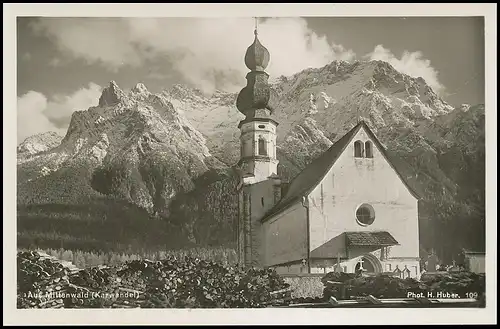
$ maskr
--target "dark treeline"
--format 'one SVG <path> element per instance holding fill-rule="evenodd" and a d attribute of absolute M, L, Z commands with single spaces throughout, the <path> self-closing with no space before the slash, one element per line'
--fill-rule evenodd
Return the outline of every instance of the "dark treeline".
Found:
<path fill-rule="evenodd" d="M 186 247 L 190 243 L 183 235 L 179 234 L 179 228 L 163 219 L 150 216 L 148 212 L 136 206 L 119 201 L 106 200 L 106 203 L 97 201 L 91 204 L 71 205 L 51 204 L 22 206 L 18 206 L 18 215 L 17 222 L 19 247 L 61 248 L 90 251 L 129 251 L 177 249 Z"/>

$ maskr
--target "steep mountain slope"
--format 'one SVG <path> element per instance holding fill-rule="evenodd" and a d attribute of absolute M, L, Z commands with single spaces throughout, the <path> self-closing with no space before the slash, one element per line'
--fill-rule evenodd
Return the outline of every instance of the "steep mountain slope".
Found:
<path fill-rule="evenodd" d="M 236 193 L 237 175 L 231 168 L 239 158 L 239 136 L 238 123 L 243 117 L 235 107 L 236 94 L 220 92 L 207 96 L 198 90 L 178 85 L 157 95 L 150 94 L 141 83 L 127 94 L 112 83 L 104 91 L 97 107 L 74 114 L 68 132 L 59 146 L 18 162 L 18 192 L 20 203 L 80 203 L 87 199 L 105 196 L 128 201 L 165 218 L 192 241 L 203 245 L 234 241 L 234 221 L 237 215 Z M 460 247 L 480 248 L 484 241 L 484 105 L 466 106 L 456 110 L 439 98 L 423 79 L 410 77 L 397 71 L 387 63 L 379 61 L 349 63 L 336 61 L 321 68 L 304 70 L 290 77 L 279 77 L 273 85 L 271 102 L 278 122 L 278 143 L 279 173 L 285 181 L 290 180 L 309 163 L 341 137 L 362 118 L 369 124 L 411 186 L 423 196 L 420 205 L 422 247 L 439 249 L 450 256 Z"/>
<path fill-rule="evenodd" d="M 103 90 L 98 106 L 73 113 L 67 133 L 59 146 L 40 153 L 18 163 L 18 199 L 20 204 L 45 203 L 77 203 L 89 198 L 104 195 L 109 195 L 129 201 L 154 212 L 164 212 L 170 199 L 178 193 L 188 191 L 194 188 L 195 180 L 210 170 L 225 168 L 223 164 L 211 156 L 204 137 L 160 95 L 153 95 L 140 83 L 126 94 L 112 81 L 109 86 Z"/>
<path fill-rule="evenodd" d="M 212 95 L 205 95 L 199 90 L 181 85 L 174 85 L 171 89 L 165 90 L 162 94 L 174 107 L 192 123 L 193 127 L 202 133 L 207 139 L 207 145 L 210 149 L 212 154 L 221 159 L 225 163 L 230 165 L 238 161 L 239 155 L 239 134 L 238 123 L 245 117 L 235 107 L 237 94 L 226 93 L 217 91 Z"/>

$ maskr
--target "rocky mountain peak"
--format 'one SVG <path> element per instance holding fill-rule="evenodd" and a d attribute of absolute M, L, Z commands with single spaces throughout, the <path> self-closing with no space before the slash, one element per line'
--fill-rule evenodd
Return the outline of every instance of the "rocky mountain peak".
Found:
<path fill-rule="evenodd" d="M 145 85 L 142 83 L 137 83 L 131 90 L 133 93 L 138 94 L 148 94 L 149 92 Z"/>
<path fill-rule="evenodd" d="M 150 93 L 144 84 L 139 83 L 126 93 L 113 81 L 103 91 L 99 101 L 99 105 L 83 111 L 76 111 L 72 114 L 71 121 L 66 134 L 59 147 L 42 154 L 35 159 L 21 160 L 25 175 L 21 179 L 27 184 L 57 172 L 62 174 L 68 168 L 85 168 L 88 175 L 83 183 L 91 193 L 100 193 L 106 195 L 119 195 L 149 210 L 157 206 L 160 211 L 166 211 L 165 205 L 178 193 L 192 189 L 195 179 L 211 169 L 225 166 L 213 158 L 206 144 L 206 139 L 163 95 Z M 156 180 L 157 175 L 161 175 L 163 180 Z M 124 191 L 133 185 L 130 190 Z M 70 197 L 79 197 L 75 194 Z"/>
<path fill-rule="evenodd" d="M 117 103 L 123 98 L 124 94 L 123 90 L 120 89 L 120 88 L 115 81 L 110 81 L 108 87 L 104 88 L 101 95 L 99 99 L 99 106 L 102 107 L 109 106 L 113 105 Z"/>
<path fill-rule="evenodd" d="M 138 83 L 129 91 L 125 92 L 112 80 L 102 93 L 99 102 L 100 106 L 92 107 L 84 111 L 75 111 L 72 116 L 62 147 L 69 154 L 73 154 L 77 157 L 95 158 L 97 162 L 101 162 L 110 154 L 124 151 L 112 150 L 120 145 L 138 145 L 132 153 L 147 154 L 151 149 L 168 147 L 172 143 L 185 146 L 202 158 L 211 156 L 206 146 L 204 137 L 185 117 L 180 109 L 175 108 L 166 94 L 152 94 L 143 83 Z"/>
<path fill-rule="evenodd" d="M 172 97 L 178 99 L 189 98 L 194 98 L 192 97 L 200 98 L 198 97 L 204 98 L 205 95 L 199 90 L 195 88 L 192 88 L 186 85 L 182 84 L 174 84 L 170 89 L 166 90 L 166 94 L 167 94 Z"/>

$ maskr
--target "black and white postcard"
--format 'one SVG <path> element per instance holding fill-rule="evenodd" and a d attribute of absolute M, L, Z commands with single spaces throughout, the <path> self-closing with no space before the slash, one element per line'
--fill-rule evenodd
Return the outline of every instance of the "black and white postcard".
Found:
<path fill-rule="evenodd" d="M 12 4 L 4 6 L 4 285 L 13 292 L 3 297 L 11 323 L 185 324 L 190 323 L 400 324 L 489 323 L 496 322 L 496 200 L 496 92 L 496 4 L 479 4 Z M 88 309 L 84 317 L 77 309 Z"/>

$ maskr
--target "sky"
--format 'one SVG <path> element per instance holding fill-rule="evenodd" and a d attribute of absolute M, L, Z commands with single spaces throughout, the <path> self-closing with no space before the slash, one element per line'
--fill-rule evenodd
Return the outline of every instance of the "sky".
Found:
<path fill-rule="evenodd" d="M 30 135 L 51 130 L 64 135 L 73 112 L 97 105 L 101 91 L 112 79 L 123 89 L 129 89 L 139 82 L 144 83 L 151 92 L 158 92 L 179 82 L 210 92 L 216 89 L 237 92 L 246 84 L 244 77 L 248 70 L 243 61 L 244 53 L 253 40 L 254 18 L 85 18 L 17 17 L 17 136 L 19 144 Z M 335 60 L 385 60 L 401 72 L 416 77 L 421 77 L 446 101 L 452 105 L 484 103 L 484 19 L 479 17 L 281 17 L 258 19 L 259 40 L 270 50 L 271 60 L 266 71 L 273 77 L 288 76 L 310 67 L 321 67 Z"/>

